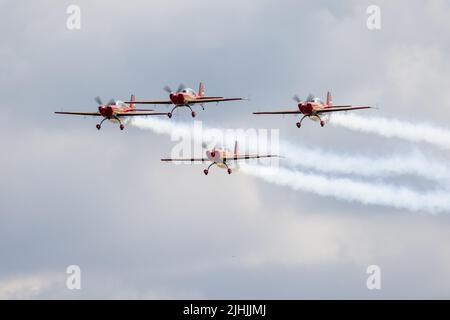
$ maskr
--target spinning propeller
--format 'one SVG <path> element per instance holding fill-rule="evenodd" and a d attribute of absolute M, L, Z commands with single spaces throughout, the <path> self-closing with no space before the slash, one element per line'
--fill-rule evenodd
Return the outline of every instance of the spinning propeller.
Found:
<path fill-rule="evenodd" d="M 174 91 L 167 85 L 162 89 L 170 94 L 170 93 L 174 93 Z M 185 85 L 181 83 L 180 83 L 176 91 L 175 92 L 179 92 L 185 88 Z"/>
<path fill-rule="evenodd" d="M 97 105 L 103 106 L 107 106 L 112 105 L 116 103 L 115 99 L 110 99 L 106 105 L 104 105 L 100 97 L 98 95 L 94 100 L 99 104 Z"/>

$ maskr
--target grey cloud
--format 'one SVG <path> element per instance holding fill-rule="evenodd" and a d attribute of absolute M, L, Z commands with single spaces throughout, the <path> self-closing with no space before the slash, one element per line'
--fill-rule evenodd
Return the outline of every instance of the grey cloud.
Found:
<path fill-rule="evenodd" d="M 167 138 L 128 126 L 123 133 L 111 124 L 96 132 L 94 119 L 57 118 L 51 112 L 62 109 L 95 110 L 94 96 L 126 98 L 133 92 L 140 98 L 164 98 L 163 86 L 183 83 L 195 87 L 202 79 L 209 94 L 252 96 L 250 102 L 212 107 L 198 115 L 208 126 L 280 128 L 282 137 L 294 143 L 298 140 L 326 149 L 369 156 L 420 149 L 431 157 L 446 159 L 449 154 L 426 147 L 330 127 L 322 129 L 310 123 L 299 131 L 294 125 L 294 117 L 255 118 L 249 114 L 257 109 L 293 107 L 292 94 L 323 94 L 331 88 L 335 102 L 381 103 L 382 109 L 373 114 L 420 122 L 425 116 L 429 122 L 445 126 L 450 115 L 448 91 L 443 90 L 450 76 L 447 58 L 450 44 L 442 35 L 448 30 L 448 2 L 378 1 L 382 11 L 382 31 L 374 32 L 365 28 L 367 1 L 328 2 L 268 1 L 231 1 L 210 3 L 190 1 L 77 2 L 82 10 L 82 30 L 69 32 L 65 27 L 67 2 L 2 2 L 1 7 L 10 13 L 1 20 L 0 71 L 2 124 L 0 130 L 2 153 L 0 161 L 0 298 L 410 298 L 449 298 L 449 256 L 447 251 L 449 218 L 446 214 L 433 216 L 343 202 L 273 186 L 244 175 L 227 175 L 218 170 L 206 178 L 202 175 L 201 166 L 172 166 L 160 163 L 159 158 L 169 153 L 173 143 Z M 86 283 L 81 292 L 70 292 L 64 288 L 65 268 L 70 264 L 81 265 Z M 379 293 L 365 289 L 365 269 L 370 263 L 382 266 L 383 288 Z M 188 113 L 179 112 L 179 120 L 190 121 Z"/>

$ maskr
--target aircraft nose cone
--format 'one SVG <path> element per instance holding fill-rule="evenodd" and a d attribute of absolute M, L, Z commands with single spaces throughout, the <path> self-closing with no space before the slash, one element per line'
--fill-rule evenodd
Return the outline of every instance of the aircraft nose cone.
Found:
<path fill-rule="evenodd" d="M 299 108 L 302 113 L 304 114 L 308 114 L 312 113 L 313 109 L 311 104 L 309 103 L 307 104 L 299 104 Z"/>
<path fill-rule="evenodd" d="M 113 114 L 113 108 L 110 106 L 99 106 L 99 112 L 102 116 L 107 117 L 111 117 Z"/>
<path fill-rule="evenodd" d="M 177 96 L 177 100 L 179 104 L 183 104 L 185 99 L 184 100 L 184 95 L 181 93 L 180 92 Z"/>
<path fill-rule="evenodd" d="M 217 160 L 219 156 L 216 150 L 210 150 L 212 151 L 207 151 L 206 154 L 208 158 L 212 161 L 216 161 Z"/>

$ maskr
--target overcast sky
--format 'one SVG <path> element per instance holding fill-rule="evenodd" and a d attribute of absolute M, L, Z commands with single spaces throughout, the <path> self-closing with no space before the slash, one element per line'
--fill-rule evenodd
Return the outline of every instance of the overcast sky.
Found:
<path fill-rule="evenodd" d="M 291 98 L 295 93 L 304 98 L 310 91 L 323 98 L 330 89 L 336 104 L 378 104 L 381 109 L 364 114 L 448 128 L 450 117 L 450 5 L 448 1 L 234 1 L 173 0 L 169 1 L 0 1 L 0 11 L 4 13 L 0 22 L 0 108 L 2 113 L 0 171 L 0 298 L 423 298 L 450 298 L 450 212 L 435 214 L 346 201 L 276 185 L 242 173 L 227 174 L 215 169 L 205 178 L 202 165 L 177 166 L 161 163 L 159 158 L 169 156 L 174 143 L 169 137 L 131 126 L 122 131 L 107 122 L 99 133 L 95 128 L 96 119 L 55 116 L 54 110 L 96 111 L 95 96 L 126 100 L 132 92 L 140 99 L 167 99 L 163 86 L 177 87 L 180 82 L 197 89 L 199 81 L 205 81 L 207 95 L 252 97 L 249 102 L 214 105 L 205 111 L 197 110 L 198 117 L 207 127 L 280 129 L 280 138 L 297 146 L 353 156 L 376 157 L 420 152 L 433 163 L 446 166 L 449 153 L 428 145 L 363 133 L 331 125 L 323 127 L 307 120 L 299 131 L 293 117 L 256 117 L 250 112 L 296 107 Z M 66 288 L 66 266 L 76 264 L 82 269 L 82 289 L 71 291 Z M 366 289 L 366 267 L 378 264 L 382 273 L 382 290 Z M 66 28 L 67 8 L 72 3 L 81 8 L 81 30 L 70 30 Z M 381 8 L 381 30 L 368 30 L 366 8 L 373 3 Z M 411 175 L 391 181 L 418 190 L 438 187 Z M 192 119 L 186 110 L 179 110 L 172 121 L 190 124 Z"/>

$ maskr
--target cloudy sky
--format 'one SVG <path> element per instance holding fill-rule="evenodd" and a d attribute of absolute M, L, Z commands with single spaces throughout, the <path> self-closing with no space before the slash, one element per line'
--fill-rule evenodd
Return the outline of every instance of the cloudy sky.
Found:
<path fill-rule="evenodd" d="M 379 105 L 380 109 L 357 115 L 406 122 L 414 126 L 416 136 L 427 136 L 429 127 L 447 129 L 450 118 L 450 40 L 450 4 L 446 1 L 274 1 L 202 1 L 198 0 L 144 1 L 0 1 L 0 11 L 6 13 L 0 21 L 0 108 L 2 112 L 0 170 L 0 298 L 291 298 L 450 298 L 450 210 L 445 196 L 450 184 L 448 176 L 432 173 L 446 172 L 450 150 L 417 139 L 403 139 L 332 124 L 322 127 L 306 120 L 300 130 L 295 127 L 295 117 L 253 117 L 253 111 L 296 107 L 291 98 L 295 93 L 303 97 L 311 92 L 322 97 L 331 89 L 335 103 Z M 282 183 L 242 172 L 229 175 L 217 169 L 205 178 L 202 165 L 180 166 L 161 163 L 159 158 L 169 156 L 174 143 L 169 136 L 129 125 L 122 133 L 115 125 L 105 123 L 100 133 L 95 129 L 96 119 L 54 116 L 54 110 L 95 111 L 94 96 L 126 100 L 132 92 L 142 99 L 165 99 L 164 85 L 175 87 L 181 82 L 196 89 L 199 81 L 205 81 L 207 94 L 251 97 L 250 102 L 215 105 L 196 114 L 206 127 L 279 129 L 281 140 L 297 149 L 322 155 L 315 165 L 301 166 L 302 154 L 292 168 L 300 170 L 304 179 Z M 340 161 L 357 159 L 356 164 L 377 168 L 377 159 L 408 158 L 410 154 L 423 160 L 411 172 L 391 177 L 389 165 L 370 175 L 334 169 Z M 368 200 L 363 190 L 351 199 L 336 181 L 342 177 L 384 189 Z M 439 211 L 420 206 L 411 208 L 415 195 L 445 191 Z M 77 264 L 82 270 L 82 290 L 66 289 L 66 267 Z M 376 264 L 381 268 L 382 290 L 367 290 L 367 266 Z M 75 4 L 81 8 L 81 30 L 69 30 L 66 25 L 68 5 Z M 381 10 L 381 30 L 369 30 L 366 25 L 368 5 L 378 5 Z M 179 110 L 171 121 L 181 126 L 193 124 L 187 110 Z M 318 175 L 329 178 L 325 193 L 310 187 Z M 397 206 L 397 190 L 404 188 L 415 191 L 409 199 L 399 192 Z"/>

